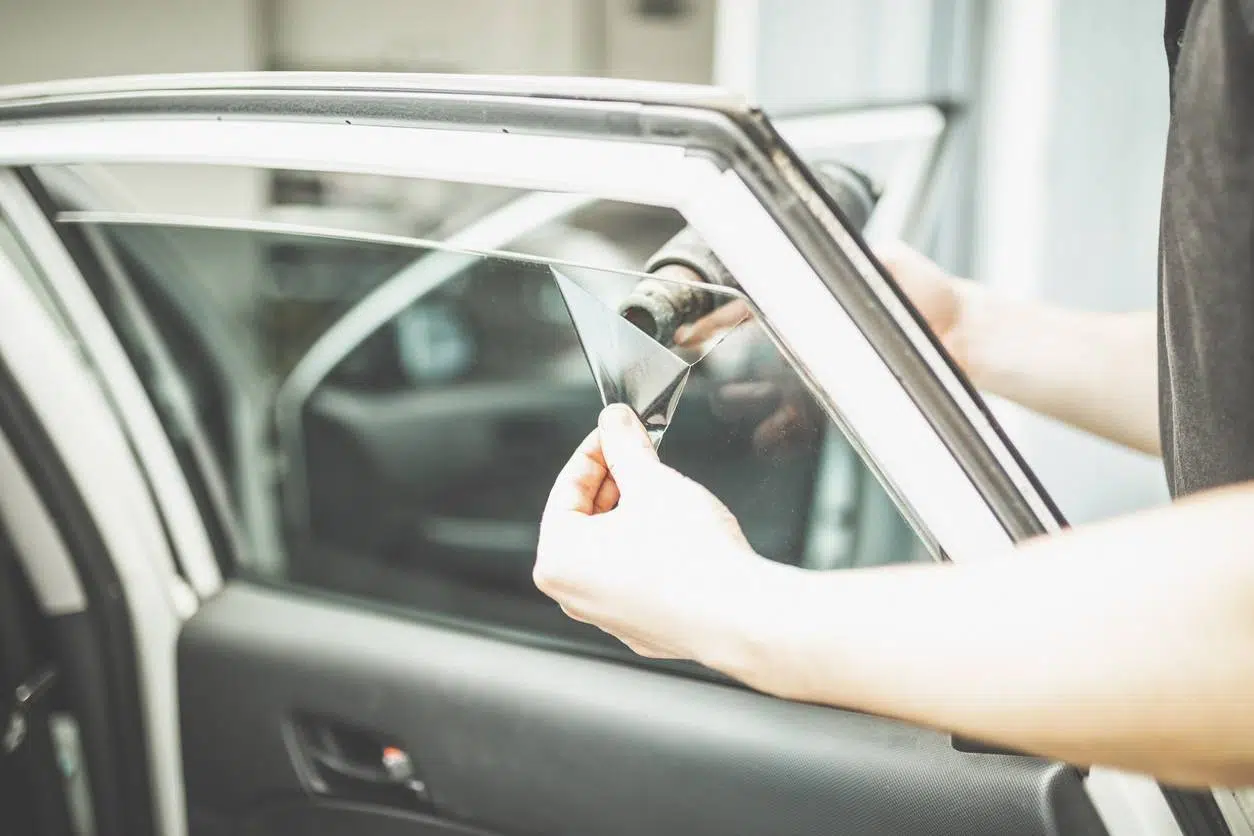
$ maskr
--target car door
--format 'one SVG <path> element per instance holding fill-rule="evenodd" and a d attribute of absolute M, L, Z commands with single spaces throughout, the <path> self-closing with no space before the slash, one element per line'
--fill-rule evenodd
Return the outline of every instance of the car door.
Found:
<path fill-rule="evenodd" d="M 582 356 L 534 324 L 561 322 L 560 275 L 589 288 L 630 288 L 634 273 L 335 225 L 300 225 L 203 209 L 214 202 L 186 184 L 275 171 L 373 174 L 410 181 L 488 185 L 537 194 L 570 193 L 678 212 L 730 269 L 753 316 L 689 373 L 707 383 L 681 395 L 662 452 L 684 467 L 708 462 L 712 434 L 727 456 L 748 459 L 752 424 L 706 413 L 723 371 L 795 389 L 822 420 L 822 438 L 839 437 L 858 451 L 913 535 L 886 547 L 893 559 L 980 559 L 1062 522 L 989 415 L 804 166 L 761 113 L 705 89 L 532 80 L 316 75 L 257 75 L 118 80 L 9 90 L 0 100 L 0 203 L 45 269 L 51 306 L 67 319 L 99 374 L 154 497 L 193 602 L 178 600 L 177 682 L 159 641 L 140 645 L 160 832 L 204 834 L 1069 833 L 1131 832 L 1168 810 L 1157 788 L 1127 777 L 998 752 L 876 717 L 765 698 L 691 665 L 649 665 L 535 597 L 490 582 L 502 543 L 531 522 L 494 515 L 502 485 L 549 480 L 570 440 L 544 434 L 591 426 L 599 401 Z M 344 355 L 283 423 L 283 386 L 333 324 L 401 269 L 434 262 L 460 266 L 416 299 L 426 306 L 407 326 L 423 360 L 405 373 L 421 384 L 423 422 Z M 814 461 L 814 447 L 756 458 L 761 486 L 749 499 L 765 524 L 807 502 L 807 526 L 792 559 L 819 572 L 838 528 L 823 525 L 832 497 L 797 498 L 769 488 L 786 455 Z M 55 184 L 70 165 L 110 166 L 177 209 L 69 211 Z M 392 316 L 370 335 L 398 339 Z M 509 421 L 460 420 L 468 408 Z M 295 425 L 303 458 L 283 445 Z M 457 548 L 432 557 L 439 536 Z"/>

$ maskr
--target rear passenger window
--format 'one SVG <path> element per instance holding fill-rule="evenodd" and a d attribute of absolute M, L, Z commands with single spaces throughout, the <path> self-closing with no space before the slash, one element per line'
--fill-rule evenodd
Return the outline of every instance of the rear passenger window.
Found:
<path fill-rule="evenodd" d="M 594 424 L 608 385 L 592 373 L 584 351 L 603 329 L 632 328 L 614 312 L 643 276 L 633 271 L 680 226 L 680 218 L 663 210 L 553 195 L 497 194 L 451 234 L 475 241 L 474 226 L 524 200 L 539 220 L 492 244 L 489 254 L 344 225 L 109 214 L 69 205 L 58 221 L 110 251 L 184 368 L 211 445 L 231 481 L 233 506 L 251 547 L 237 570 L 266 580 L 351 596 L 355 599 L 621 650 L 608 636 L 567 618 L 530 583 L 539 516 L 555 473 Z M 669 351 L 655 345 L 658 379 L 633 386 L 674 387 L 671 410 L 655 418 L 663 460 L 705 485 L 727 504 L 760 554 L 817 571 L 923 559 L 925 553 L 893 505 L 752 316 L 732 321 L 703 344 Z M 572 293 L 608 318 L 580 333 Z M 714 302 L 750 311 L 732 291 Z M 114 323 L 122 339 L 136 330 Z"/>

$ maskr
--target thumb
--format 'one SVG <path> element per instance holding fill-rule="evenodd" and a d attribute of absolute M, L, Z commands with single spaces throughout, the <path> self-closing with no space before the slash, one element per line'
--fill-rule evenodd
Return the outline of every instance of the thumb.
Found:
<path fill-rule="evenodd" d="M 644 427 L 631 409 L 623 404 L 612 404 L 602 411 L 598 422 L 601 448 L 605 462 L 621 492 L 629 490 L 632 482 L 640 478 L 643 472 L 659 462 L 658 456 Z"/>

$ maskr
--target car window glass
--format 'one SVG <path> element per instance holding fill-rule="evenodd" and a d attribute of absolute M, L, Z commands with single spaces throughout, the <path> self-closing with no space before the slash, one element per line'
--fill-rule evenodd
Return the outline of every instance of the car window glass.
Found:
<path fill-rule="evenodd" d="M 510 242 L 508 249 L 581 252 L 595 267 L 521 254 L 479 254 L 387 235 L 356 237 L 280 223 L 164 222 L 69 211 L 58 218 L 62 230 L 77 230 L 114 253 L 186 370 L 217 452 L 235 487 L 234 500 L 254 547 L 241 571 L 276 582 L 327 591 L 408 610 L 619 650 L 604 634 L 569 619 L 535 590 L 530 577 L 541 509 L 557 470 L 595 423 L 608 388 L 591 371 L 563 281 L 591 295 L 609 317 L 643 277 L 617 268 L 635 267 L 676 228 L 677 215 L 648 208 L 589 203 Z M 662 365 L 682 381 L 671 391 L 653 379 L 641 392 L 675 399 L 659 449 L 662 460 L 710 488 L 735 513 L 754 548 L 773 560 L 818 570 L 925 559 L 925 552 L 880 487 L 734 290 L 719 302 L 743 306 L 747 318 L 704 346 L 676 350 Z"/>

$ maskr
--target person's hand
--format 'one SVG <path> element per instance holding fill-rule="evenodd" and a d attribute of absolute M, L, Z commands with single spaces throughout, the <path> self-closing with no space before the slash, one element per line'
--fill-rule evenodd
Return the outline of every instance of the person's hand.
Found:
<path fill-rule="evenodd" d="M 881 243 L 876 249 L 876 256 L 902 289 L 946 349 L 962 368 L 967 367 L 961 329 L 963 309 L 965 281 L 951 275 L 928 258 L 898 241 Z"/>
<path fill-rule="evenodd" d="M 539 589 L 557 601 L 568 615 L 612 633 L 638 654 L 656 658 L 682 658 L 708 662 L 736 639 L 740 622 L 752 608 L 752 599 L 771 563 L 753 553 L 732 513 L 707 490 L 661 463 L 642 425 L 628 407 L 614 404 L 601 413 L 599 428 L 586 438 L 557 477 L 542 519 L 534 578 Z"/>

